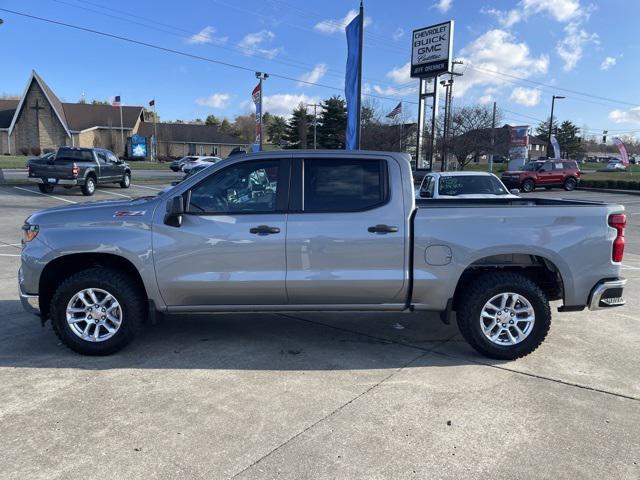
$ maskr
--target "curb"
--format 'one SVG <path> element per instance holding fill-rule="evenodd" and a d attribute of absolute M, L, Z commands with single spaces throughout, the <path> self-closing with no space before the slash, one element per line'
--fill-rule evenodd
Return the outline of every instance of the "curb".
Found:
<path fill-rule="evenodd" d="M 604 188 L 582 187 L 577 187 L 576 190 L 587 191 L 606 193 L 614 193 L 621 194 L 636 195 L 636 196 L 640 195 L 640 190 L 630 190 L 608 189 Z"/>

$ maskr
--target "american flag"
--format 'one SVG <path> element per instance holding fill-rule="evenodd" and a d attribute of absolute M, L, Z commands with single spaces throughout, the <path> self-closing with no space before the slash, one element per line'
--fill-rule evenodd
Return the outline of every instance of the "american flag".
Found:
<path fill-rule="evenodd" d="M 402 112 L 402 102 L 400 102 L 393 110 L 386 115 L 386 118 L 394 119 L 396 116 Z"/>
<path fill-rule="evenodd" d="M 119 96 L 115 96 L 113 101 L 112 102 L 112 106 L 117 107 L 121 106 L 121 97 Z"/>

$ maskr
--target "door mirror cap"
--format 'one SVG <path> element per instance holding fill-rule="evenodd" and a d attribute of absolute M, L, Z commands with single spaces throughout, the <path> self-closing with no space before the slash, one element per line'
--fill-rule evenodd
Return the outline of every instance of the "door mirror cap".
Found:
<path fill-rule="evenodd" d="M 516 188 L 512 188 L 514 189 L 510 189 L 509 192 L 514 195 L 518 195 L 520 193 L 520 189 Z"/>
<path fill-rule="evenodd" d="M 169 226 L 180 227 L 182 222 L 182 216 L 184 213 L 184 202 L 183 197 L 180 195 L 172 198 L 167 202 L 166 207 L 166 212 L 164 218 L 164 223 Z"/>

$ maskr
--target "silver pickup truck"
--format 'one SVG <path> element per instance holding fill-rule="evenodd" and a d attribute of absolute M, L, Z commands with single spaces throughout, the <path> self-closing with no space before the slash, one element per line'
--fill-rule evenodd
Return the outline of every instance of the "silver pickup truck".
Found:
<path fill-rule="evenodd" d="M 515 359 L 534 351 L 546 337 L 551 322 L 550 300 L 561 300 L 559 311 L 608 308 L 624 304 L 621 271 L 626 217 L 622 206 L 590 202 L 525 198 L 457 200 L 415 199 L 409 156 L 400 153 L 317 151 L 282 151 L 236 156 L 220 162 L 155 197 L 144 197 L 129 201 L 108 201 L 53 208 L 30 215 L 23 227 L 22 263 L 19 274 L 20 295 L 25 309 L 51 321 L 61 341 L 76 352 L 92 355 L 112 354 L 131 341 L 146 322 L 161 314 L 252 311 L 385 311 L 389 312 L 436 311 L 445 323 L 455 319 L 464 338 L 481 354 L 500 359 Z"/>

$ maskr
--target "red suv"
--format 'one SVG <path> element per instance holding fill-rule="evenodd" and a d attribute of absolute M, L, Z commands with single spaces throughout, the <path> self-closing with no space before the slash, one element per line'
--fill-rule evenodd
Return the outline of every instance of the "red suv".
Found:
<path fill-rule="evenodd" d="M 524 192 L 532 192 L 537 187 L 543 187 L 547 188 L 558 187 L 562 187 L 568 191 L 575 189 L 579 182 L 581 173 L 575 160 L 543 160 L 541 161 L 533 161 L 525 164 L 522 170 L 518 171 L 507 171 L 502 174 L 501 181 L 509 188 L 518 188 Z"/>

